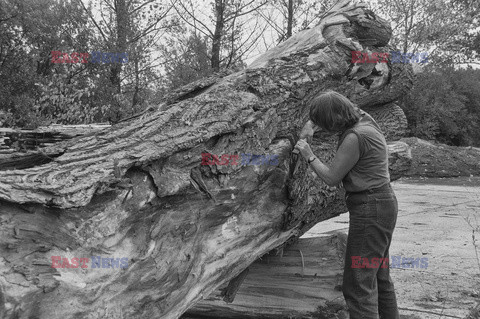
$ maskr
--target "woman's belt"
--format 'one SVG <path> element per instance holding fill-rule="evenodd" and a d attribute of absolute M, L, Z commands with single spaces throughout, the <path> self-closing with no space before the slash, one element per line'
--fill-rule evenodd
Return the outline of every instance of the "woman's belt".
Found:
<path fill-rule="evenodd" d="M 376 188 L 372 188 L 356 192 L 350 192 L 346 191 L 347 195 L 353 195 L 366 194 L 370 194 L 374 193 L 379 192 L 390 190 L 392 189 L 390 183 L 388 183 Z"/>

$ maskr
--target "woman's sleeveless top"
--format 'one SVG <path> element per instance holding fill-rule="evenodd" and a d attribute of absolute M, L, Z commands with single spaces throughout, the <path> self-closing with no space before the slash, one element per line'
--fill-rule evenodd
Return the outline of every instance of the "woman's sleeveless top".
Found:
<path fill-rule="evenodd" d="M 357 135 L 359 143 L 360 156 L 358 161 L 352 169 L 347 174 L 343 180 L 343 186 L 347 192 L 357 192 L 382 186 L 390 182 L 390 177 L 388 164 L 388 150 L 385 138 L 383 133 L 378 125 L 375 121 L 368 113 L 361 111 L 361 118 L 353 127 L 345 131 L 340 137 L 337 149 L 349 133 L 353 133 Z"/>

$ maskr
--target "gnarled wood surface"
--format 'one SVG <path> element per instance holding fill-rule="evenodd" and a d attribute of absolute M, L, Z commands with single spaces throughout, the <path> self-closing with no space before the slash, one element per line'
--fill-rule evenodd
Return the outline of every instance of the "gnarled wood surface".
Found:
<path fill-rule="evenodd" d="M 224 287 L 198 303 L 185 314 L 182 319 L 216 318 L 229 319 L 324 318 L 349 318 L 345 311 L 346 307 L 341 289 L 347 236 L 341 230 L 322 237 L 301 238 L 296 242 L 277 253 L 273 252 L 264 256 L 249 266 L 247 275 L 232 303 L 226 303 L 222 295 Z"/>
<path fill-rule="evenodd" d="M 240 273 L 259 257 L 304 232 L 316 223 L 345 212 L 342 189 L 329 187 L 313 176 L 302 159 L 295 175 L 291 151 L 298 134 L 308 115 L 306 104 L 315 94 L 326 89 L 334 89 L 346 95 L 362 107 L 379 107 L 393 102 L 412 86 L 412 71 L 408 65 L 386 63 L 351 65 L 350 50 L 388 51 L 387 44 L 391 31 L 387 23 L 359 6 L 344 0 L 326 14 L 319 25 L 296 35 L 261 57 L 245 70 L 196 82 L 167 96 L 163 104 L 138 116 L 91 135 L 77 138 L 39 150 L 44 161 L 32 160 L 26 167 L 0 171 L 0 318 L 49 318 L 53 315 L 66 318 L 177 318 L 197 301 Z M 218 155 L 247 153 L 279 155 L 278 165 L 201 165 L 202 151 Z M 330 162 L 336 148 L 336 137 L 319 133 L 314 140 L 314 149 L 321 159 Z M 89 258 L 88 268 L 51 268 L 51 256 Z M 107 258 L 128 258 L 128 268 L 93 268 L 92 255 Z"/>

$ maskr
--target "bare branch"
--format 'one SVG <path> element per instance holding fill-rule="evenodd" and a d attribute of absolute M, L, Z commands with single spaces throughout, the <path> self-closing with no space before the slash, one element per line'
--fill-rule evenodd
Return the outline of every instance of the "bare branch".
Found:
<path fill-rule="evenodd" d="M 226 66 L 227 69 L 231 64 L 233 58 L 235 47 L 234 49 L 235 39 L 235 25 L 236 19 L 238 16 L 238 10 L 236 10 L 235 13 L 236 13 L 234 18 L 232 21 L 232 29 L 230 43 L 231 41 L 231 48 L 229 56 L 229 60 Z"/>
<path fill-rule="evenodd" d="M 144 29 L 141 33 L 128 42 L 129 44 L 137 41 L 141 38 L 158 29 L 151 29 L 153 28 L 162 20 L 167 16 L 170 11 L 174 6 L 174 4 L 172 4 L 161 16 L 157 18 L 155 22 L 154 22 L 149 26 Z"/>
<path fill-rule="evenodd" d="M 153 2 L 155 2 L 155 0 L 149 0 L 147 1 L 131 11 L 129 14 L 132 14 L 139 10 L 145 6 Z"/>
<path fill-rule="evenodd" d="M 266 30 L 266 26 L 265 25 L 263 29 L 260 33 L 259 31 L 258 34 L 256 38 L 252 41 L 251 41 L 250 45 L 245 48 L 242 53 L 237 54 L 237 58 L 235 59 L 233 63 L 235 63 L 242 58 L 245 54 L 247 52 L 255 45 L 258 45 L 258 41 L 265 31 Z M 251 32 L 249 37 L 248 37 L 246 41 L 245 41 L 237 47 L 237 50 L 241 51 L 240 50 L 249 40 L 254 33 L 255 32 Z M 258 24 L 258 19 L 254 28 L 255 30 Z"/>
<path fill-rule="evenodd" d="M 110 35 L 114 34 L 114 32 L 110 26 L 110 25 L 114 25 L 111 23 L 106 21 L 105 16 L 103 11 L 101 11 L 100 15 L 105 25 L 108 29 Z M 116 10 L 112 7 L 113 9 L 111 10 Z"/>
<path fill-rule="evenodd" d="M 253 8 L 252 9 L 238 14 L 237 17 L 240 17 L 255 11 L 257 10 L 268 3 L 268 1 L 265 1 L 263 2 L 257 6 Z M 240 12 L 246 7 L 255 1 L 253 0 L 252 1 L 237 10 Z M 225 23 L 228 22 L 234 18 L 232 17 L 228 18 L 225 18 Z"/>
<path fill-rule="evenodd" d="M 104 3 L 109 7 L 110 7 L 111 10 L 115 11 L 116 10 L 115 7 L 111 5 L 108 1 L 109 0 L 103 0 Z"/>
<path fill-rule="evenodd" d="M 277 24 L 273 22 L 271 18 L 266 16 L 260 11 L 259 12 L 259 13 L 272 28 L 282 37 L 284 37 L 284 33 L 282 29 Z"/>
<path fill-rule="evenodd" d="M 193 24 L 187 19 L 183 16 L 175 5 L 176 4 L 172 4 L 180 17 L 183 20 L 189 25 L 203 34 L 210 38 L 213 38 L 214 36 L 213 32 L 201 21 L 195 17 L 195 15 L 190 12 L 183 4 L 182 1 L 176 1 L 174 2 L 179 3 L 185 13 L 186 13 L 192 18 L 195 23 L 198 23 L 205 28 L 208 32 L 208 33 L 205 31 L 199 28 L 194 24 Z"/>
<path fill-rule="evenodd" d="M 98 24 L 94 18 L 91 14 L 87 9 L 83 3 L 82 0 L 76 0 L 80 3 L 84 10 L 90 18 L 96 27 L 99 31 L 102 37 L 106 43 L 108 42 L 107 38 Z"/>

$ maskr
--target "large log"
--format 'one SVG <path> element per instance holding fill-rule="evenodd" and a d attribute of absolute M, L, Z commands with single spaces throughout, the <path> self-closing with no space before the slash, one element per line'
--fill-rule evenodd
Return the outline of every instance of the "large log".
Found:
<path fill-rule="evenodd" d="M 65 125 L 53 124 L 46 126 L 41 126 L 35 129 L 22 129 L 0 128 L 0 149 L 11 148 L 19 150 L 29 150 L 44 147 L 79 136 L 83 136 L 110 127 L 110 124 L 98 123 L 99 124 Z"/>
<path fill-rule="evenodd" d="M 232 319 L 325 318 L 348 318 L 341 288 L 347 236 L 341 231 L 322 237 L 302 238 L 287 247 L 280 252 L 267 254 L 249 266 L 247 274 L 232 303 L 225 303 L 222 292 L 229 287 L 222 287 L 210 296 L 199 302 L 182 316 L 182 319 L 216 318 Z"/>
<path fill-rule="evenodd" d="M 346 95 L 362 107 L 381 107 L 393 102 L 412 86 L 411 66 L 386 63 L 355 65 L 350 63 L 350 50 L 385 51 L 391 31 L 387 23 L 361 6 L 344 0 L 325 14 L 319 25 L 296 35 L 261 57 L 246 69 L 223 77 L 213 76 L 170 94 L 161 105 L 100 132 L 43 148 L 41 160 L 33 159 L 21 169 L 0 170 L 0 318 L 50 318 L 52 314 L 66 318 L 177 318 L 196 302 L 239 274 L 262 255 L 302 234 L 316 223 L 345 212 L 342 188 L 328 186 L 312 176 L 304 160 L 294 175 L 291 150 L 308 115 L 306 104 L 315 94 L 326 89 L 334 89 Z M 201 152 L 220 155 L 246 153 L 279 155 L 278 165 L 201 165 Z M 336 148 L 337 137 L 320 132 L 313 138 L 314 149 L 322 160 L 330 162 Z M 68 267 L 73 258 L 88 258 L 87 267 Z M 66 268 L 52 268 L 52 259 L 63 258 L 59 265 Z M 387 118 L 398 118 L 393 111 Z"/>
<path fill-rule="evenodd" d="M 108 124 L 68 125 L 61 125 L 54 124 L 29 130 L 23 129 L 0 128 L 0 170 L 6 170 L 21 169 L 39 165 L 50 162 L 52 158 L 61 155 L 62 151 L 52 152 L 46 151 L 49 146 L 56 148 L 55 144 L 80 136 L 83 136 L 97 132 L 111 126 Z"/>

